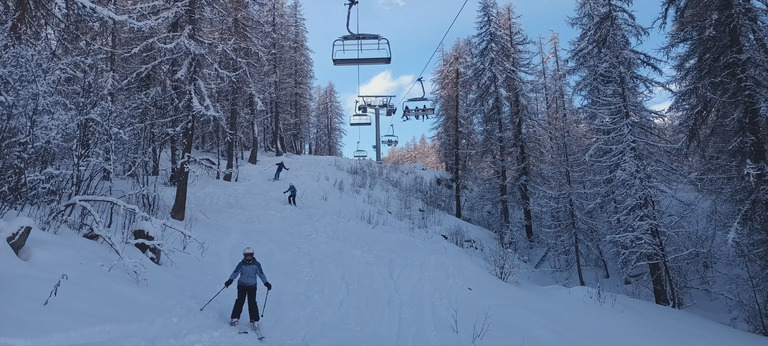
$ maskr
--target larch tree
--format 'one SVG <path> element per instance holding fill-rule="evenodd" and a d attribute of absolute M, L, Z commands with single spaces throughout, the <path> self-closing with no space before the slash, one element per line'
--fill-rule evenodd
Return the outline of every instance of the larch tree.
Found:
<path fill-rule="evenodd" d="M 314 79 L 313 64 L 311 56 L 311 50 L 308 45 L 306 23 L 300 1 L 292 0 L 288 7 L 287 15 L 290 26 L 288 37 L 290 38 L 286 53 L 286 77 L 285 82 L 289 86 L 286 90 L 288 101 L 289 119 L 286 131 L 287 149 L 296 154 L 303 154 L 306 150 L 309 127 L 309 115 L 311 111 L 312 84 Z"/>
<path fill-rule="evenodd" d="M 482 164 L 489 179 L 489 194 L 496 195 L 492 199 L 497 211 L 498 222 L 493 230 L 499 235 L 499 241 L 505 243 L 511 228 L 510 215 L 510 195 L 508 186 L 509 182 L 510 166 L 509 158 L 510 154 L 509 142 L 510 134 L 508 114 L 505 110 L 505 105 L 507 93 L 504 82 L 509 71 L 509 67 L 504 59 L 504 47 L 507 43 L 500 23 L 498 6 L 495 0 L 481 0 L 479 4 L 478 13 L 476 20 L 476 32 L 473 37 L 474 66 L 472 74 L 476 81 L 473 103 L 474 109 L 480 114 L 481 120 L 479 125 L 482 145 L 481 154 L 485 160 Z"/>
<path fill-rule="evenodd" d="M 261 81 L 264 85 L 264 96 L 269 120 L 264 125 L 270 136 L 265 137 L 265 150 L 274 150 L 276 156 L 282 156 L 286 149 L 285 136 L 283 129 L 284 122 L 283 115 L 288 112 L 287 102 L 290 98 L 288 94 L 286 84 L 287 76 L 286 52 L 289 41 L 289 30 L 291 26 L 287 21 L 288 17 L 285 0 L 275 0 L 262 7 L 259 13 L 260 19 L 258 34 L 262 41 L 266 53 L 265 58 L 265 70 Z"/>
<path fill-rule="evenodd" d="M 170 64 L 172 78 L 170 82 L 174 105 L 173 109 L 176 116 L 181 122 L 177 125 L 181 130 L 181 136 L 178 141 L 181 152 L 177 165 L 176 190 L 176 196 L 171 212 L 171 217 L 176 220 L 184 220 L 185 215 L 190 166 L 193 160 L 192 151 L 195 138 L 195 124 L 197 119 L 202 116 L 214 118 L 220 116 L 219 110 L 210 98 L 216 90 L 211 77 L 211 63 L 217 60 L 212 47 L 211 33 L 207 30 L 206 20 L 213 20 L 213 16 L 207 15 L 206 11 L 215 11 L 219 9 L 203 6 L 203 0 L 177 0 L 175 4 L 184 9 L 171 21 L 168 34 L 171 38 L 173 50 L 177 57 Z"/>
<path fill-rule="evenodd" d="M 473 118 L 474 112 L 469 111 L 469 100 L 472 90 L 472 80 L 470 76 L 472 59 L 471 44 L 470 40 L 458 40 L 449 51 L 444 53 L 442 60 L 436 69 L 434 79 L 437 87 L 434 92 L 436 109 L 434 131 L 439 148 L 439 155 L 447 170 L 451 173 L 454 190 L 454 200 L 455 204 L 454 215 L 458 218 L 462 218 L 462 190 L 465 180 L 469 178 L 469 168 L 467 164 L 474 148 L 472 145 L 476 136 Z"/>
<path fill-rule="evenodd" d="M 23 210 L 26 205 L 38 205 L 43 198 L 60 200 L 65 192 L 63 186 L 68 179 L 66 171 L 49 169 L 62 159 L 56 150 L 65 142 L 60 127 L 65 120 L 57 115 L 66 102 L 56 90 L 60 79 L 56 72 L 59 65 L 55 50 L 56 39 L 44 39 L 47 32 L 55 38 L 59 28 L 55 19 L 55 8 L 41 7 L 39 1 L 0 1 L 0 42 L 0 171 L 5 172 L 0 177 L 0 216 L 12 209 Z"/>
<path fill-rule="evenodd" d="M 563 271 L 575 269 L 580 286 L 586 285 L 584 277 L 584 255 L 585 249 L 590 249 L 601 254 L 600 238 L 594 239 L 592 246 L 587 246 L 585 236 L 586 230 L 582 223 L 585 202 L 579 188 L 582 182 L 584 164 L 579 160 L 583 154 L 584 141 L 578 129 L 582 128 L 578 121 L 572 100 L 567 94 L 570 87 L 566 73 L 566 68 L 560 58 L 561 49 L 557 33 L 553 33 L 546 45 L 541 39 L 539 43 L 540 67 L 541 71 L 539 75 L 541 99 L 540 104 L 542 126 L 538 153 L 539 159 L 537 176 L 542 182 L 538 187 L 538 194 L 542 200 L 539 212 L 547 221 L 543 227 L 544 238 L 554 267 Z M 602 262 L 607 270 L 607 262 L 603 259 Z"/>
<path fill-rule="evenodd" d="M 661 132 L 656 121 L 661 115 L 645 107 L 645 103 L 652 89 L 660 86 L 659 82 L 643 73 L 645 71 L 660 73 L 657 59 L 636 49 L 635 45 L 647 35 L 647 30 L 638 24 L 630 9 L 633 0 L 580 0 L 570 23 L 578 32 L 578 36 L 572 43 L 571 60 L 576 79 L 575 91 L 583 100 L 581 110 L 586 119 L 591 143 L 586 158 L 590 166 L 587 189 L 592 191 L 595 201 L 591 206 L 601 217 L 601 221 L 594 226 L 610 240 L 626 279 L 635 271 L 647 267 L 656 304 L 678 307 L 680 303 L 664 242 L 669 234 L 663 223 L 662 199 L 667 194 L 662 182 L 666 175 Z"/>
<path fill-rule="evenodd" d="M 661 22 L 669 26 L 668 41 L 665 51 L 672 61 L 675 72 L 672 82 L 675 88 L 670 110 L 686 134 L 686 152 L 695 158 L 698 185 L 723 206 L 717 210 L 718 222 L 712 227 L 721 227 L 730 231 L 722 239 L 735 254 L 734 261 L 741 270 L 731 281 L 735 283 L 728 295 L 738 297 L 746 308 L 748 321 L 757 332 L 768 336 L 768 277 L 764 274 L 768 269 L 768 257 L 764 256 L 768 246 L 768 114 L 768 2 L 760 0 L 664 0 Z"/>
<path fill-rule="evenodd" d="M 343 138 L 346 134 L 344 127 L 345 121 L 342 107 L 335 86 L 333 82 L 329 82 L 326 86 L 319 88 L 313 111 L 314 143 L 313 155 L 326 156 L 342 156 L 342 142 Z"/>
<path fill-rule="evenodd" d="M 499 23 L 503 39 L 502 51 L 504 60 L 507 64 L 503 82 L 506 93 L 506 99 L 512 136 L 511 144 L 515 151 L 516 162 L 513 182 L 517 187 L 520 199 L 523 217 L 523 226 L 526 238 L 532 244 L 534 240 L 533 221 L 530 187 L 533 183 L 531 176 L 531 164 L 529 156 L 530 148 L 535 142 L 529 134 L 534 123 L 533 114 L 528 107 L 526 94 L 530 87 L 528 82 L 524 79 L 526 74 L 530 74 L 530 53 L 527 48 L 529 41 L 518 22 L 518 18 L 511 4 L 507 4 L 500 10 Z M 508 239 L 513 236 L 507 235 Z"/>
<path fill-rule="evenodd" d="M 236 146 L 241 136 L 241 132 L 247 124 L 252 126 L 255 115 L 255 104 L 258 100 L 256 83 L 263 63 L 263 57 L 255 31 L 258 21 L 256 17 L 258 5 L 244 0 L 234 1 L 224 1 L 218 5 L 225 13 L 229 21 L 224 29 L 220 31 L 218 42 L 222 42 L 217 50 L 220 52 L 219 75 L 224 86 L 219 88 L 227 104 L 222 106 L 227 110 L 228 116 L 226 120 L 226 169 L 223 179 L 231 182 L 236 159 L 235 154 Z M 250 114 L 250 121 L 243 121 L 242 113 Z"/>

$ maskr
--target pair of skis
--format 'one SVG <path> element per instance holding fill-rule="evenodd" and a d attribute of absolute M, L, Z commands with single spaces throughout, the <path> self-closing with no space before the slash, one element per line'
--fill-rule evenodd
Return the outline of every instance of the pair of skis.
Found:
<path fill-rule="evenodd" d="M 263 340 L 265 337 L 261 332 L 260 330 L 252 326 L 251 328 L 257 336 L 258 340 Z M 240 334 L 248 334 L 248 331 L 246 330 L 241 330 L 237 333 Z"/>

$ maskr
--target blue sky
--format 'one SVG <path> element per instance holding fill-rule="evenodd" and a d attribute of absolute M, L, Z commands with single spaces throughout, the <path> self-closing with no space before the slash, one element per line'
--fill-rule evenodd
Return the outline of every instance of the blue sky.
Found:
<path fill-rule="evenodd" d="M 405 95 L 429 60 L 449 26 L 463 4 L 465 0 L 360 0 L 358 5 L 353 8 L 350 23 L 353 32 L 380 34 L 390 41 L 393 62 L 389 65 L 375 65 L 358 67 L 350 66 L 334 66 L 331 61 L 331 48 L 334 39 L 346 33 L 346 22 L 347 8 L 344 0 L 304 0 L 303 6 L 315 70 L 316 84 L 325 85 L 331 80 L 336 86 L 347 118 L 353 113 L 354 101 L 359 85 L 361 94 L 394 94 L 399 114 L 392 118 L 382 117 L 381 128 L 382 135 L 388 133 L 391 124 L 401 143 L 424 134 L 431 136 L 432 121 L 400 121 L 402 102 L 405 98 L 418 97 L 421 93 L 420 88 L 417 84 L 409 94 Z M 512 0 L 521 24 L 529 38 L 535 39 L 539 36 L 548 37 L 552 29 L 559 33 L 564 48 L 568 48 L 568 42 L 577 35 L 566 23 L 568 16 L 572 16 L 576 0 Z M 478 0 L 469 0 L 444 42 L 448 49 L 457 39 L 474 35 Z M 368 151 L 369 157 L 375 157 L 375 152 L 371 147 L 375 141 L 375 127 L 353 127 L 347 126 L 343 152 L 345 157 L 352 157 L 360 137 L 360 148 Z M 660 0 L 638 0 L 633 7 L 641 25 L 650 26 L 660 11 Z M 439 51 L 424 71 L 425 88 L 430 92 L 432 73 L 439 59 Z M 655 28 L 651 37 L 645 45 L 646 50 L 658 49 L 663 37 Z M 381 156 L 386 156 L 386 145 Z M 359 31 L 355 29 L 359 20 Z M 499 1 L 500 5 L 507 2 Z"/>

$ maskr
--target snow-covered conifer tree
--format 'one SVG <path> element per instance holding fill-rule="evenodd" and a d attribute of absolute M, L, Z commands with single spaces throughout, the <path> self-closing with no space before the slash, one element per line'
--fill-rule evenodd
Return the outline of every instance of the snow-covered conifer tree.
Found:
<path fill-rule="evenodd" d="M 286 149 L 296 154 L 305 154 L 308 139 L 309 115 L 311 111 L 312 84 L 314 79 L 313 64 L 311 56 L 311 51 L 308 45 L 306 24 L 301 4 L 298 0 L 292 0 L 288 7 L 287 19 L 290 24 L 290 29 L 288 33 L 289 42 L 285 58 L 286 78 L 285 82 L 289 86 L 286 90 L 288 101 L 288 116 L 285 136 L 288 143 Z"/>
<path fill-rule="evenodd" d="M 474 66 L 472 74 L 476 81 L 473 107 L 480 115 L 481 154 L 484 160 L 476 169 L 485 171 L 484 174 L 488 179 L 486 190 L 496 209 L 497 222 L 493 230 L 500 235 L 500 240 L 507 235 L 511 228 L 509 207 L 510 195 L 508 189 L 510 164 L 509 155 L 510 122 L 505 111 L 506 93 L 505 79 L 509 71 L 503 48 L 507 43 L 500 23 L 498 6 L 495 0 L 480 0 L 476 22 L 476 32 L 473 37 Z"/>
<path fill-rule="evenodd" d="M 585 158 L 590 165 L 588 192 L 595 198 L 591 208 L 603 221 L 593 225 L 611 241 L 625 277 L 647 266 L 656 303 L 662 305 L 679 306 L 674 277 L 670 267 L 664 242 L 668 234 L 662 221 L 663 213 L 662 201 L 665 191 L 662 181 L 666 175 L 660 133 L 657 121 L 659 114 L 644 106 L 650 91 L 661 83 L 645 75 L 644 71 L 660 72 L 655 58 L 636 49 L 636 44 L 647 35 L 647 30 L 638 24 L 629 7 L 633 0 L 579 0 L 576 13 L 570 23 L 580 34 L 572 43 L 572 64 L 576 79 L 575 90 L 583 100 L 581 110 L 586 119 L 591 143 Z"/>
<path fill-rule="evenodd" d="M 533 137 L 529 136 L 533 122 L 533 114 L 528 107 L 527 94 L 530 85 L 523 76 L 530 73 L 530 53 L 527 47 L 529 41 L 518 22 L 518 18 L 511 4 L 507 4 L 501 9 L 499 18 L 503 44 L 502 46 L 503 58 L 507 65 L 503 83 L 506 90 L 506 100 L 511 124 L 512 140 L 511 145 L 515 149 L 516 163 L 513 181 L 519 192 L 523 218 L 523 225 L 528 242 L 534 242 L 533 222 L 530 187 L 533 183 L 531 176 L 530 148 L 535 142 Z M 511 241 L 511 235 L 507 235 L 507 242 Z"/>
<path fill-rule="evenodd" d="M 465 180 L 469 179 L 469 171 L 468 162 L 472 156 L 476 135 L 473 116 L 474 112 L 469 111 L 469 100 L 472 84 L 470 73 L 472 59 L 471 44 L 470 40 L 458 40 L 451 49 L 445 53 L 435 72 L 436 90 L 434 91 L 436 108 L 435 137 L 439 147 L 440 157 L 446 168 L 452 175 L 455 203 L 454 215 L 458 218 L 462 218 L 462 190 Z"/>
<path fill-rule="evenodd" d="M 260 82 L 264 85 L 264 96 L 267 107 L 268 119 L 265 129 L 269 135 L 265 137 L 266 150 L 274 150 L 276 156 L 282 156 L 286 149 L 283 119 L 283 115 L 288 113 L 288 107 L 290 91 L 287 87 L 288 76 L 287 71 L 286 56 L 287 45 L 291 41 L 289 33 L 291 26 L 288 22 L 286 0 L 274 0 L 262 7 L 259 13 L 260 21 L 257 33 L 261 40 L 265 50 L 265 68 L 263 76 Z"/>
<path fill-rule="evenodd" d="M 342 156 L 342 142 L 343 138 L 346 134 L 344 127 L 345 121 L 342 109 L 335 86 L 331 81 L 325 87 L 321 87 L 318 92 L 313 111 L 313 122 L 314 134 L 313 155 L 338 156 Z"/>
<path fill-rule="evenodd" d="M 678 119 L 686 135 L 687 150 L 696 158 L 698 185 L 724 207 L 718 208 L 715 226 L 729 230 L 724 240 L 736 255 L 735 262 L 742 270 L 731 281 L 737 283 L 728 291 L 729 296 L 750 297 L 740 299 L 748 309 L 748 321 L 760 333 L 768 335 L 768 280 L 764 274 L 768 268 L 768 258 L 764 254 L 768 246 L 768 113 L 768 6 L 763 0 L 664 0 L 661 21 L 669 26 L 669 41 L 665 50 L 674 64 L 675 76 L 672 81 L 675 87 L 674 98 L 670 110 Z"/>

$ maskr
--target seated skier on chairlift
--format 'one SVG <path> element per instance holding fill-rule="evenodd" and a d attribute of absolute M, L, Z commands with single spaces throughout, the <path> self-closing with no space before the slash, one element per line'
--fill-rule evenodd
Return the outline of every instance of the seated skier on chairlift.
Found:
<path fill-rule="evenodd" d="M 419 120 L 420 114 L 419 116 L 420 110 L 418 106 L 416 106 L 414 110 L 414 115 L 416 120 Z"/>
<path fill-rule="evenodd" d="M 403 119 L 403 121 L 405 121 L 409 120 L 409 112 L 410 110 L 408 106 L 406 105 L 404 108 L 402 117 Z"/>

